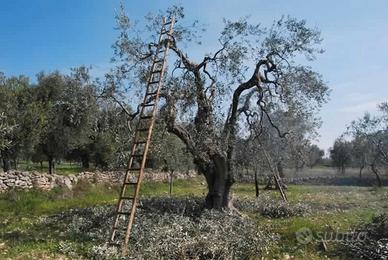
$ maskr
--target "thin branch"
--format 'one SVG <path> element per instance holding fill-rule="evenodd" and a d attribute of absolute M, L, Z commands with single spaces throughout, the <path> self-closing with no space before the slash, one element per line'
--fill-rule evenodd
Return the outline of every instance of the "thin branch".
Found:
<path fill-rule="evenodd" d="M 223 44 L 222 48 L 219 49 L 213 56 L 213 57 L 206 56 L 201 63 L 197 65 L 197 68 L 198 70 L 207 65 L 210 61 L 214 61 L 216 60 L 218 55 L 223 51 L 226 49 L 228 42 L 227 42 Z"/>
<path fill-rule="evenodd" d="M 287 132 L 281 133 L 281 132 L 277 125 L 274 124 L 269 114 L 265 108 L 264 106 L 260 106 L 262 111 L 264 112 L 266 116 L 272 127 L 276 129 L 279 137 L 282 138 L 287 137 L 285 136 L 289 134 L 289 132 Z"/>

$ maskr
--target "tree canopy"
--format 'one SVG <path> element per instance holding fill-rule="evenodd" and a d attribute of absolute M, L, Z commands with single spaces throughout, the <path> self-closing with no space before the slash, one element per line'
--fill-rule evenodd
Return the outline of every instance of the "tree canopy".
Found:
<path fill-rule="evenodd" d="M 183 8 L 174 6 L 166 11 L 170 16 L 175 15 L 179 22 L 168 40 L 171 44 L 170 70 L 166 78 L 166 83 L 161 95 L 163 104 L 160 114 L 164 121 L 169 132 L 175 134 L 185 145 L 194 158 L 194 162 L 200 173 L 204 174 L 207 180 L 209 191 L 207 198 L 207 206 L 218 208 L 227 206 L 229 189 L 233 183 L 235 146 L 239 136 L 244 135 L 247 129 L 244 125 L 244 121 L 254 119 L 258 121 L 265 119 L 281 134 L 281 130 L 271 116 L 273 110 L 290 112 L 297 117 L 312 119 L 320 107 L 327 99 L 329 90 L 319 74 L 307 66 L 296 62 L 304 57 L 307 62 L 314 59 L 322 50 L 319 46 L 322 40 L 317 29 L 309 27 L 305 21 L 283 16 L 267 28 L 260 25 L 250 23 L 246 17 L 236 21 L 224 20 L 224 28 L 220 33 L 218 38 L 219 48 L 204 55 L 202 59 L 195 60 L 187 54 L 187 46 L 193 46 L 201 43 L 199 39 L 202 28 L 197 21 L 189 25 L 185 25 Z M 118 100 L 123 94 L 140 92 L 147 78 L 148 69 L 156 48 L 155 41 L 161 22 L 161 14 L 146 16 L 147 25 L 143 28 L 138 28 L 138 24 L 129 18 L 123 6 L 117 17 L 119 37 L 114 46 L 114 60 L 118 66 L 106 77 L 104 93 Z"/>

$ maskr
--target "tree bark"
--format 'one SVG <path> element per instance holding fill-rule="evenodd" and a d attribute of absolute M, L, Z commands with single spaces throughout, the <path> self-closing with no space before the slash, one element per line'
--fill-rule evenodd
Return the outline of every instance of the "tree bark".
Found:
<path fill-rule="evenodd" d="M 2 152 L 1 150 L 2 163 L 3 163 L 2 167 L 4 172 L 8 172 L 10 169 L 10 160 L 7 152 L 3 150 Z"/>
<path fill-rule="evenodd" d="M 255 169 L 255 176 L 254 174 L 255 180 L 254 178 L 255 184 L 255 192 L 256 198 L 259 197 L 259 191 L 258 178 L 257 169 Z"/>
<path fill-rule="evenodd" d="M 277 169 L 280 177 L 283 178 L 284 178 L 284 173 L 282 163 L 281 161 L 278 161 L 277 165 Z"/>
<path fill-rule="evenodd" d="M 343 163 L 341 166 L 341 174 L 344 175 L 345 175 L 345 166 Z"/>
<path fill-rule="evenodd" d="M 90 163 L 89 156 L 87 155 L 85 155 L 81 157 L 82 168 L 85 169 L 89 169 L 90 165 Z"/>
<path fill-rule="evenodd" d="M 359 169 L 359 178 L 362 179 L 362 172 L 365 166 L 363 165 L 361 165 Z"/>
<path fill-rule="evenodd" d="M 233 183 L 233 179 L 231 177 L 230 172 L 228 172 L 228 165 L 226 160 L 224 156 L 218 155 L 214 155 L 211 162 L 206 168 L 208 169 L 204 173 L 207 182 L 208 188 L 208 193 L 205 200 L 205 207 L 209 209 L 215 209 L 219 210 L 225 208 L 230 208 L 230 189 Z"/>
<path fill-rule="evenodd" d="M 53 174 L 54 173 L 55 165 L 54 159 L 51 157 L 48 158 L 48 163 L 49 165 L 48 166 L 49 174 Z"/>
<path fill-rule="evenodd" d="M 378 187 L 382 187 L 383 186 L 382 183 L 381 179 L 379 175 L 378 169 L 377 169 L 375 164 L 373 164 L 375 163 L 371 164 L 371 168 L 373 173 L 375 174 L 378 185 Z"/>
<path fill-rule="evenodd" d="M 173 195 L 172 194 L 173 179 L 173 175 L 174 171 L 170 171 L 169 174 L 170 175 L 169 178 L 169 196 Z"/>

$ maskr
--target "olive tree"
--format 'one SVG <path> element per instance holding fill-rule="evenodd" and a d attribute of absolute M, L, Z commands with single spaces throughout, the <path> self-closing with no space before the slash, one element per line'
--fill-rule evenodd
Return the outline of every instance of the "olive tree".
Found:
<path fill-rule="evenodd" d="M 238 145 L 237 143 L 237 150 L 236 163 L 243 162 L 247 165 L 255 170 L 255 178 L 259 170 L 262 174 L 269 171 L 275 171 L 282 179 L 284 176 L 284 168 L 296 167 L 301 164 L 305 163 L 308 152 L 311 146 L 310 142 L 316 135 L 316 130 L 320 125 L 320 121 L 316 118 L 309 114 L 302 114 L 298 112 L 290 110 L 287 111 L 275 110 L 270 112 L 270 118 L 278 123 L 273 128 L 270 119 L 261 117 L 257 118 L 249 116 L 246 122 L 246 126 L 250 131 L 249 137 Z M 271 186 L 272 175 L 271 173 L 266 189 Z"/>
<path fill-rule="evenodd" d="M 39 142 L 36 148 L 37 154 L 43 153 L 46 157 L 49 163 L 49 174 L 53 173 L 55 166 L 55 162 L 64 158 L 67 154 L 71 153 L 82 162 L 83 167 L 88 168 L 90 157 L 88 148 L 93 142 L 93 131 L 96 127 L 96 118 L 97 110 L 96 95 L 94 87 L 90 83 L 86 71 L 82 68 L 75 69 L 71 75 L 63 75 L 58 72 L 47 74 L 42 73 L 38 75 L 38 83 L 35 88 L 36 102 L 40 103 L 42 107 L 42 112 L 41 121 L 42 127 L 40 134 Z"/>
<path fill-rule="evenodd" d="M 3 171 L 7 172 L 10 168 L 8 157 L 6 155 L 7 148 L 8 150 L 12 144 L 12 140 L 11 140 L 10 136 L 15 126 L 13 125 L 9 125 L 9 124 L 6 117 L 3 112 L 0 115 L 0 148 L 2 160 L 3 167 Z"/>
<path fill-rule="evenodd" d="M 344 140 L 341 136 L 341 138 L 336 139 L 333 146 L 330 150 L 330 156 L 332 160 L 333 165 L 338 168 L 339 171 L 343 174 L 345 174 L 345 170 L 346 168 L 351 162 L 352 157 L 351 156 L 352 146 L 351 142 Z"/>
<path fill-rule="evenodd" d="M 363 167 L 368 166 L 375 175 L 379 186 L 382 186 L 382 182 L 380 176 L 379 167 L 383 167 L 388 165 L 388 114 L 387 103 L 379 104 L 379 109 L 381 114 L 377 116 L 373 116 L 367 113 L 361 118 L 352 122 L 348 128 L 347 133 L 353 137 L 352 141 L 354 148 L 352 152 L 354 159 L 357 160 L 360 166 L 360 177 Z"/>
<path fill-rule="evenodd" d="M 310 145 L 307 150 L 308 164 L 310 168 L 312 168 L 318 164 L 322 162 L 322 158 L 324 155 L 324 150 L 320 149 L 317 145 L 313 144 L 314 145 Z"/>
<path fill-rule="evenodd" d="M 24 76 L 12 77 L 6 77 L 4 74 L 0 73 L 0 121 L 1 126 L 0 143 L 0 151 L 3 163 L 3 170 L 6 171 L 10 169 L 10 161 L 13 160 L 15 169 L 17 165 L 16 161 L 21 155 L 29 153 L 36 142 L 37 133 L 36 119 L 39 115 L 34 108 L 34 107 L 31 97 L 31 91 L 28 78 Z"/>
<path fill-rule="evenodd" d="M 271 120 L 269 111 L 275 107 L 284 111 L 293 110 L 301 112 L 314 111 L 325 101 L 328 94 L 328 88 L 324 83 L 320 75 L 309 67 L 296 61 L 314 60 L 316 54 L 323 52 L 319 47 L 321 40 L 320 33 L 317 29 L 309 27 L 305 21 L 287 17 L 280 18 L 267 28 L 260 25 L 251 23 L 245 18 L 234 21 L 225 19 L 223 28 L 218 37 L 218 48 L 205 54 L 202 59 L 195 59 L 186 52 L 201 43 L 199 36 L 202 31 L 197 21 L 185 27 L 183 8 L 174 6 L 166 12 L 170 17 L 173 13 L 179 20 L 172 35 L 165 41 L 170 41 L 171 54 L 169 60 L 171 65 L 166 78 L 166 83 L 161 95 L 161 112 L 168 131 L 181 139 L 192 156 L 199 173 L 205 176 L 208 189 L 206 200 L 206 207 L 218 209 L 228 207 L 230 189 L 234 181 L 235 168 L 234 159 L 236 142 L 245 130 L 242 123 L 252 111 L 256 111 L 256 116 L 270 119 L 271 125 L 276 126 L 276 122 Z M 114 46 L 114 60 L 118 66 L 107 76 L 105 92 L 114 94 L 117 99 L 122 93 L 134 93 L 142 91 L 156 46 L 155 42 L 161 25 L 161 15 L 150 15 L 146 17 L 147 25 L 141 29 L 137 27 L 139 23 L 132 22 L 122 9 L 117 16 L 119 37 Z"/>

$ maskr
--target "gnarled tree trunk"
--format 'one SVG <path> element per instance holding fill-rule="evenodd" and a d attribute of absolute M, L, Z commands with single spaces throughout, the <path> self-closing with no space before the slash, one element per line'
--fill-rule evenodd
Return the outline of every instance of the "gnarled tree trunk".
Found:
<path fill-rule="evenodd" d="M 206 208 L 211 209 L 221 209 L 230 207 L 230 190 L 232 185 L 234 181 L 228 169 L 228 163 L 225 157 L 221 155 L 214 155 L 211 159 L 211 161 L 206 163 L 202 162 L 196 161 L 196 163 L 201 173 L 205 176 L 208 188 L 208 193 L 205 200 L 205 204 Z"/>

